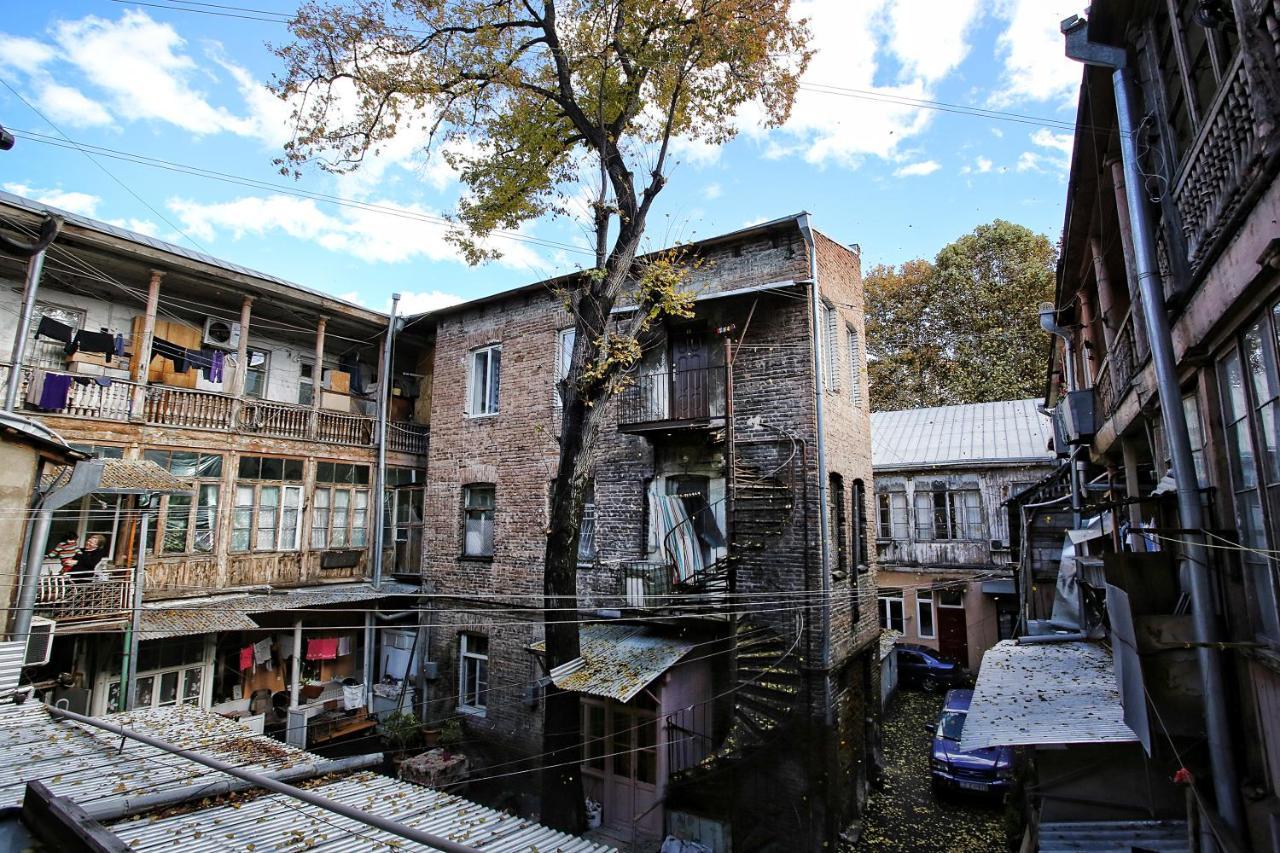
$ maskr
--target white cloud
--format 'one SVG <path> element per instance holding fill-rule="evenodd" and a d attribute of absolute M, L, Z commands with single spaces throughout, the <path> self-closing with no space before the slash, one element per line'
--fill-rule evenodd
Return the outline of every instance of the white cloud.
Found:
<path fill-rule="evenodd" d="M 76 21 L 60 21 L 53 27 L 54 37 L 65 58 L 108 95 L 116 113 L 128 119 L 165 121 L 195 134 L 207 134 L 228 131 L 244 135 L 250 135 L 257 129 L 253 121 L 233 114 L 223 107 L 214 106 L 194 84 L 202 70 L 183 50 L 186 43 L 170 25 L 155 21 L 140 10 L 125 10 L 118 21 L 109 21 L 92 15 Z"/>
<path fill-rule="evenodd" d="M 1007 22 L 1007 27 L 998 40 L 997 49 L 1003 58 L 1002 89 L 990 99 L 994 105 L 1003 106 L 1020 101 L 1052 102 L 1064 106 L 1074 104 L 1082 76 L 1082 65 L 1065 57 L 1064 40 L 1059 28 L 1060 21 L 1082 11 L 1083 0 L 1000 0 L 996 7 L 997 14 Z"/>
<path fill-rule="evenodd" d="M 723 194 L 723 187 L 718 183 L 713 182 L 705 187 L 703 195 L 706 200 L 714 200 L 720 198 Z"/>
<path fill-rule="evenodd" d="M 942 166 L 936 161 L 932 160 L 928 160 L 910 164 L 899 168 L 893 172 L 895 177 L 926 176 L 939 170 Z"/>
<path fill-rule="evenodd" d="M 1069 159 L 1072 153 L 1074 145 L 1074 136 L 1070 133 L 1054 133 L 1046 128 L 1040 128 L 1031 134 L 1030 138 L 1033 143 L 1038 146 L 1056 150 Z"/>
<path fill-rule="evenodd" d="M 30 185 L 16 182 L 8 182 L 3 185 L 7 191 L 65 211 L 91 217 L 95 216 L 98 206 L 102 201 L 101 197 L 87 193 L 57 189 L 34 188 Z"/>
<path fill-rule="evenodd" d="M 159 226 L 150 220 L 131 218 L 125 219 L 110 219 L 104 220 L 110 224 L 152 237 L 159 236 Z M 165 238 L 171 241 L 180 240 L 182 235 L 175 235 Z"/>
<path fill-rule="evenodd" d="M 312 200 L 276 194 L 268 196 L 248 196 L 225 202 L 205 204 L 181 198 L 170 199 L 168 205 L 181 221 L 185 230 L 201 241 L 214 242 L 219 232 L 226 232 L 236 239 L 249 235 L 262 237 L 277 231 L 298 240 L 314 243 L 333 252 L 350 255 L 369 263 L 398 263 L 418 259 L 462 262 L 454 246 L 445 240 L 446 226 L 422 219 L 439 215 L 418 205 L 399 205 L 384 199 L 370 202 L 399 212 L 399 216 L 368 209 L 344 209 L 336 216 L 325 212 Z M 511 268 L 535 272 L 545 270 L 545 262 L 529 245 L 515 239 L 495 237 L 485 244 L 502 252 L 500 263 Z"/>
<path fill-rule="evenodd" d="M 0 34 L 0 67 L 21 71 L 32 75 L 54 58 L 54 51 L 48 45 L 33 39 L 5 34 Z"/>
<path fill-rule="evenodd" d="M 1069 133 L 1054 133 L 1044 127 L 1029 135 L 1031 142 L 1044 151 L 1026 151 L 1021 154 L 1016 166 L 1018 172 L 1035 171 L 1040 172 L 1057 171 L 1064 174 L 1069 170 L 1074 141 L 1073 135 Z"/>
<path fill-rule="evenodd" d="M 981 174 L 989 173 L 993 167 L 993 161 L 987 157 L 978 155 L 972 164 L 967 164 L 960 169 L 960 173 L 966 175 L 974 173 Z"/>
<path fill-rule="evenodd" d="M 808 45 L 817 51 L 806 73 L 791 116 L 783 129 L 766 137 L 764 156 L 771 158 L 799 155 L 812 164 L 832 162 L 855 169 L 867 156 L 900 161 L 899 147 L 924 131 L 933 117 L 929 111 L 893 100 L 877 99 L 873 95 L 920 99 L 932 97 L 932 85 L 952 73 L 972 50 L 968 35 L 977 18 L 978 0 L 950 0 L 946 4 L 928 0 L 805 0 L 794 5 L 796 17 L 808 17 L 813 36 Z M 748 133 L 762 139 L 759 106 L 744 111 L 738 124 Z M 896 82 L 885 86 L 880 78 L 896 63 Z M 831 93 L 813 89 L 836 86 L 860 92 Z"/>
<path fill-rule="evenodd" d="M 1017 162 L 1015 167 L 1018 172 L 1039 171 L 1045 171 L 1040 165 L 1044 159 L 1043 155 L 1028 151 L 1022 153 Z"/>
<path fill-rule="evenodd" d="M 38 100 L 43 111 L 55 122 L 76 127 L 108 126 L 113 123 L 110 113 L 99 103 L 89 98 L 77 89 L 47 80 L 38 84 Z"/>
<path fill-rule="evenodd" d="M 458 304 L 465 300 L 457 295 L 437 290 L 410 292 L 402 292 L 398 311 L 403 315 L 411 315 L 425 313 Z"/>

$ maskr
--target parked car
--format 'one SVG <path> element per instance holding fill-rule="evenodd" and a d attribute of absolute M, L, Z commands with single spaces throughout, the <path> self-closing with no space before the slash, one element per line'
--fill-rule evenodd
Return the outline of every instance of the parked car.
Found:
<path fill-rule="evenodd" d="M 962 791 L 984 794 L 1003 795 L 1013 783 L 1015 753 L 1011 747 L 1004 746 L 961 752 L 959 748 L 964 725 L 973 694 L 970 689 L 952 689 L 945 695 L 943 711 L 933 732 L 931 752 L 931 780 L 935 797 L 951 792 Z"/>
<path fill-rule="evenodd" d="M 964 683 L 965 674 L 956 664 L 946 661 L 939 657 L 937 651 L 921 645 L 900 643 L 896 645 L 899 685 L 917 687 L 928 692 L 934 692 L 945 687 L 952 687 Z"/>

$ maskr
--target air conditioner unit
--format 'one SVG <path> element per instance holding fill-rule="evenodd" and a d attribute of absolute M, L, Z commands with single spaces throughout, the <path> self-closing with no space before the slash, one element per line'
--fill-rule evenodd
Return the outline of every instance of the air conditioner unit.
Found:
<path fill-rule="evenodd" d="M 240 323 L 214 317 L 210 317 L 205 319 L 203 338 L 203 345 L 210 347 L 229 351 L 238 349 L 240 341 L 241 331 Z"/>
<path fill-rule="evenodd" d="M 29 630 L 23 667 L 44 665 L 49 662 L 56 626 L 56 621 L 43 617 L 33 616 Z"/>

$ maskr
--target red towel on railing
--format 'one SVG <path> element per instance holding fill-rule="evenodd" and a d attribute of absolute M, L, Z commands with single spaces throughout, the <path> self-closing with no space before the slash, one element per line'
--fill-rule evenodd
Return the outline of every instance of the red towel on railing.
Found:
<path fill-rule="evenodd" d="M 239 666 L 241 671 L 247 670 L 253 668 L 254 664 L 254 647 L 252 645 L 241 648 Z"/>
<path fill-rule="evenodd" d="M 331 660 L 337 658 L 338 638 L 318 638 L 308 640 L 305 660 Z"/>

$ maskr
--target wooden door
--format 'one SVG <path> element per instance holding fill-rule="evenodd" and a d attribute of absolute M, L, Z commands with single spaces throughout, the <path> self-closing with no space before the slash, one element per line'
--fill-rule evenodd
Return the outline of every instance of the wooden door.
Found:
<path fill-rule="evenodd" d="M 676 334 L 672 340 L 672 419 L 698 419 L 708 417 L 710 400 L 708 382 L 709 353 L 705 337 L 701 334 L 688 332 Z"/>
<path fill-rule="evenodd" d="M 966 612 L 964 608 L 944 607 L 937 607 L 939 655 L 963 667 L 967 667 L 969 659 L 967 640 Z"/>
<path fill-rule="evenodd" d="M 662 809 L 655 807 L 659 801 L 658 758 L 657 753 L 658 721 L 656 711 L 646 699 L 640 697 L 627 706 L 609 699 L 586 698 L 583 702 L 583 730 L 585 735 L 583 771 L 587 781 L 588 796 L 598 795 L 602 808 L 602 824 L 629 837 L 634 822 L 639 818 L 638 829 L 643 835 L 661 835 L 663 823 Z"/>

